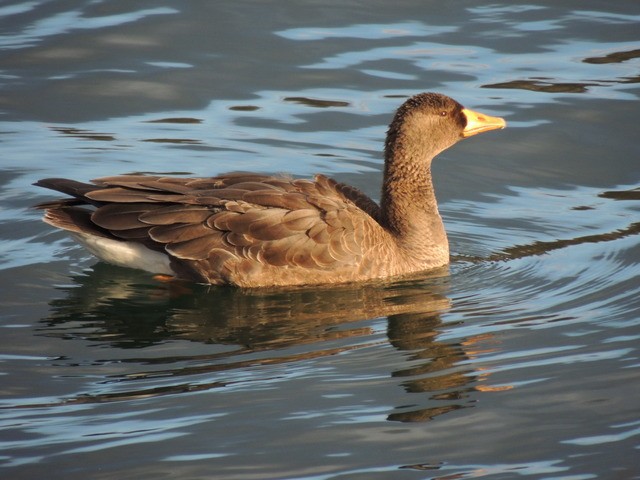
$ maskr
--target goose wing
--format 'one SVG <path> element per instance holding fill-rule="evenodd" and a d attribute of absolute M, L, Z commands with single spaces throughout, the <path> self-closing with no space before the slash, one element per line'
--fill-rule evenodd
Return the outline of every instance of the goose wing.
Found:
<path fill-rule="evenodd" d="M 273 267 L 332 270 L 347 266 L 354 267 L 362 261 L 366 232 L 376 228 L 377 205 L 357 190 L 320 175 L 313 180 L 292 179 L 252 174 L 231 174 L 207 179 L 129 175 L 99 178 L 87 184 L 59 179 L 42 180 L 39 185 L 67 193 L 74 198 L 46 203 L 41 206 L 52 211 L 60 209 L 79 217 L 78 211 L 85 211 L 84 219 L 76 221 L 76 230 L 91 227 L 105 235 L 124 240 L 143 243 L 151 248 L 164 251 L 171 257 L 174 268 L 181 276 L 212 283 L 234 283 L 234 277 L 257 275 L 262 271 L 274 273 Z M 89 212 L 78 204 L 92 205 L 96 209 Z M 67 217 L 64 225 L 57 225 L 68 230 L 70 221 Z"/>

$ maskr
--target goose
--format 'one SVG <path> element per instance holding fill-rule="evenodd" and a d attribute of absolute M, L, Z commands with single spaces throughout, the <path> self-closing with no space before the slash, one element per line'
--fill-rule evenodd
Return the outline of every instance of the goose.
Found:
<path fill-rule="evenodd" d="M 506 126 L 504 119 L 483 114 L 463 107 L 460 103 L 442 94 L 426 92 L 411 97 L 398 108 L 388 130 L 384 147 L 384 168 L 380 204 L 375 202 L 358 189 L 322 175 L 307 179 L 238 172 L 206 178 L 193 178 L 141 175 L 122 175 L 99 178 L 87 183 L 61 178 L 42 179 L 33 184 L 66 194 L 66 198 L 41 203 L 35 207 L 45 210 L 43 221 L 67 232 L 101 261 L 187 281 L 250 288 L 359 282 L 400 276 L 443 267 L 449 263 L 448 239 L 438 208 L 432 180 L 431 165 L 435 156 L 464 138 Z"/>

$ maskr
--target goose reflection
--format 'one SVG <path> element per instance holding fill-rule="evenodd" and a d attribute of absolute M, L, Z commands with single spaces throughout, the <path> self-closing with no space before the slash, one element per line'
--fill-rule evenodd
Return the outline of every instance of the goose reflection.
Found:
<path fill-rule="evenodd" d="M 475 377 L 471 367 L 456 366 L 466 358 L 465 344 L 441 341 L 438 336 L 442 313 L 451 306 L 446 294 L 448 277 L 444 275 L 392 283 L 380 283 L 350 287 L 330 288 L 243 291 L 236 289 L 189 284 L 152 282 L 146 274 L 99 263 L 89 273 L 73 277 L 74 285 L 61 287 L 66 296 L 52 302 L 50 316 L 42 320 L 41 335 L 83 339 L 117 348 L 138 349 L 178 339 L 212 345 L 210 352 L 178 357 L 124 360 L 137 364 L 154 365 L 147 371 L 108 377 L 110 382 L 132 382 L 128 393 L 86 395 L 70 401 L 83 403 L 113 401 L 223 387 L 229 383 L 218 379 L 205 385 L 200 381 L 192 389 L 184 385 L 190 375 L 217 374 L 268 365 L 303 361 L 377 344 L 381 341 L 379 329 L 372 326 L 372 319 L 387 318 L 387 340 L 399 351 L 411 352 L 406 357 L 410 365 L 390 373 L 405 391 L 423 395 L 412 405 L 397 406 L 388 416 L 388 420 L 405 422 L 426 421 L 438 415 L 469 406 Z M 137 381 L 155 377 L 175 377 L 175 387 L 139 388 Z"/>

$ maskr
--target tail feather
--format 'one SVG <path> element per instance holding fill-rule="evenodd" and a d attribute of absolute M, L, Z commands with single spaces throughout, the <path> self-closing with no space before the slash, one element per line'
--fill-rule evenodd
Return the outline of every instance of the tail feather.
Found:
<path fill-rule="evenodd" d="M 64 208 L 79 205 L 86 205 L 86 202 L 82 200 L 73 198 L 69 198 L 65 199 L 59 199 L 42 202 L 37 204 L 32 207 L 38 209 L 43 209 Z"/>
<path fill-rule="evenodd" d="M 34 207 L 45 210 L 43 221 L 55 227 L 70 232 L 72 236 L 90 252 L 105 262 L 126 267 L 137 268 L 151 272 L 169 275 L 174 274 L 169 257 L 163 249 L 162 245 L 155 243 L 145 235 L 140 238 L 134 236 L 131 242 L 129 237 L 136 229 L 125 229 L 120 237 L 94 223 L 91 218 L 98 207 L 105 205 L 104 201 L 95 201 L 87 197 L 88 194 L 104 187 L 72 180 L 57 178 L 50 178 L 37 181 L 34 185 L 50 189 L 68 195 L 68 197 L 41 203 Z"/>
<path fill-rule="evenodd" d="M 86 197 L 86 194 L 100 188 L 95 185 L 62 178 L 47 178 L 36 181 L 33 185 L 42 187 L 60 192 L 75 198 L 75 200 L 66 200 L 70 205 L 83 203 L 96 204 Z M 39 208 L 46 208 L 46 203 L 38 205 Z"/>
<path fill-rule="evenodd" d="M 117 239 L 106 230 L 99 227 L 91 221 L 91 211 L 84 208 L 73 206 L 66 206 L 63 208 L 57 208 L 48 208 L 45 213 L 43 220 L 47 223 L 55 227 L 72 232 L 83 234 L 87 234 L 112 239 Z"/>

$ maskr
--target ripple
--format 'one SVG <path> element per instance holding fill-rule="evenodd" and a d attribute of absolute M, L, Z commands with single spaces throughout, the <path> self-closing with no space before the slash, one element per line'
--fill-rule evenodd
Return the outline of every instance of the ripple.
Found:
<path fill-rule="evenodd" d="M 327 28 L 296 28 L 274 32 L 278 35 L 291 40 L 302 41 L 316 41 L 325 40 L 331 38 L 350 38 L 376 40 L 397 37 L 401 37 L 422 36 L 454 31 L 455 27 L 437 26 L 426 25 L 419 22 L 407 22 L 403 23 L 379 24 L 369 24 L 353 25 L 345 27 Z"/>
<path fill-rule="evenodd" d="M 598 445 L 623 441 L 640 435 L 640 422 L 633 422 L 619 425 L 613 425 L 609 428 L 616 431 L 617 433 L 578 438 L 563 441 L 563 443 L 585 446 L 590 445 Z"/>
<path fill-rule="evenodd" d="M 70 136 L 75 138 L 88 140 L 101 141 L 112 141 L 116 140 L 116 137 L 110 134 L 95 133 L 88 130 L 81 129 L 70 127 L 50 127 L 50 129 L 58 133 Z"/>
<path fill-rule="evenodd" d="M 24 450 L 31 451 L 43 446 L 57 445 L 60 449 L 58 455 L 64 455 L 105 450 L 116 447 L 142 443 L 152 443 L 165 441 L 185 435 L 182 429 L 216 417 L 218 415 L 199 415 L 185 416 L 181 419 L 168 424 L 162 420 L 153 418 L 154 410 L 140 410 L 133 412 L 100 415 L 95 412 L 85 415 L 77 415 L 61 414 L 55 417 L 42 418 L 36 423 L 26 428 L 30 438 L 24 440 L 0 441 L 0 448 L 15 454 Z M 5 462 L 5 466 L 15 466 L 40 462 L 45 457 L 34 455 Z M 23 413 L 12 412 L 15 421 L 29 413 L 26 409 Z M 87 439 L 82 446 L 77 446 L 79 437 Z"/>
<path fill-rule="evenodd" d="M 630 475 L 637 442 L 636 401 L 640 312 L 637 173 L 633 168 L 638 75 L 637 15 L 628 1 L 589 12 L 580 2 L 533 5 L 484 5 L 463 9 L 431 8 L 429 22 L 405 21 L 425 13 L 415 1 L 393 4 L 379 0 L 363 10 L 358 2 L 318 3 L 200 2 L 198 8 L 144 9 L 108 2 L 89 2 L 74 10 L 53 2 L 26 2 L 0 9 L 5 14 L 3 88 L 1 225 L 3 316 L 2 465 L 10 476 L 42 478 L 54 471 L 73 479 L 87 476 L 151 478 L 166 476 L 168 461 L 174 477 L 365 478 L 424 477 L 535 477 L 600 478 Z M 157 283 L 146 274 L 96 264 L 66 237 L 45 227 L 30 206 L 49 195 L 28 186 L 40 177 L 65 175 L 84 180 L 116 172 L 205 175 L 231 170 L 288 171 L 299 177 L 322 171 L 379 196 L 382 144 L 388 119 L 401 100 L 421 89 L 443 90 L 470 106 L 508 116 L 511 129 L 461 145 L 443 155 L 438 188 L 455 262 L 437 275 L 371 285 L 260 292 Z"/>
<path fill-rule="evenodd" d="M 589 87 L 599 85 L 595 83 L 560 83 L 546 82 L 539 80 L 515 80 L 507 82 L 483 85 L 482 88 L 507 89 L 519 89 L 549 93 L 586 93 Z"/>
<path fill-rule="evenodd" d="M 153 15 L 177 14 L 178 10 L 166 7 L 158 7 L 119 14 L 96 16 L 85 15 L 81 12 L 75 10 L 56 13 L 34 21 L 23 29 L 21 33 L 14 32 L 10 35 L 0 36 L 0 48 L 25 48 L 44 41 L 49 37 L 67 33 L 73 30 L 93 30 L 116 26 L 128 23 L 135 22 Z M 15 7 L 7 13 L 11 14 L 21 14 L 35 9 L 31 8 L 34 4 L 25 4 L 21 9 Z"/>

